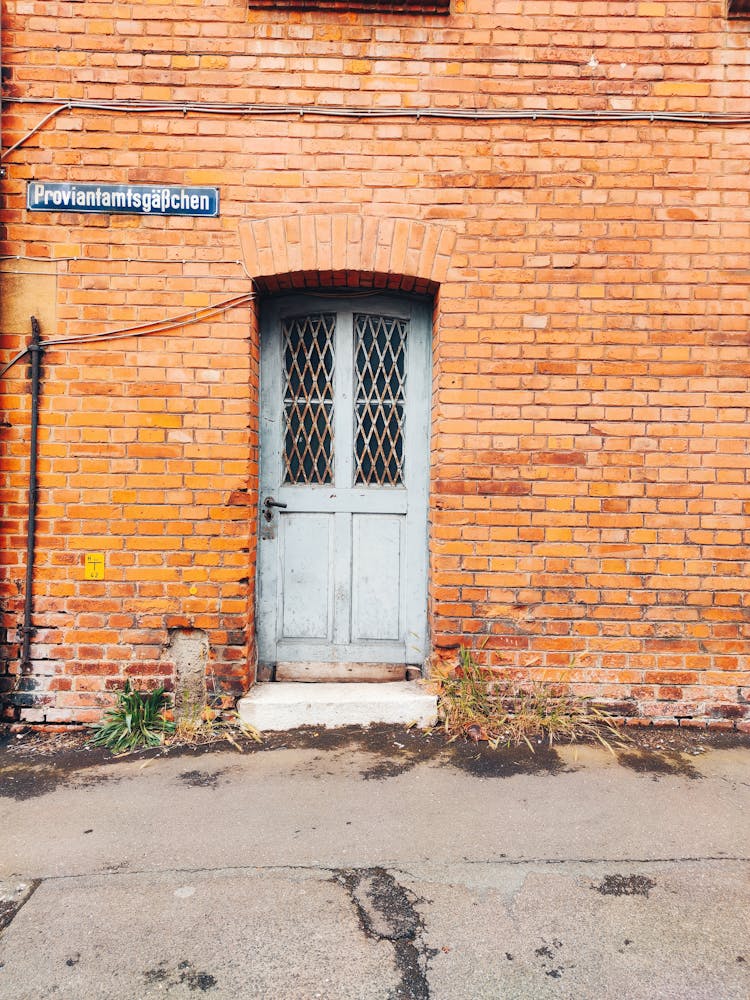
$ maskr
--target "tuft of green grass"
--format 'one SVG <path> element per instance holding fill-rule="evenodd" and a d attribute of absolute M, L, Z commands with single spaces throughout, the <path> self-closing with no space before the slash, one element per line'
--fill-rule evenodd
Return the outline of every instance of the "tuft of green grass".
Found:
<path fill-rule="evenodd" d="M 532 741 L 552 744 L 556 741 L 573 742 L 592 738 L 613 752 L 605 732 L 619 744 L 626 738 L 611 717 L 588 700 L 575 695 L 563 685 L 532 681 L 519 681 L 509 673 L 477 664 L 470 650 L 461 648 L 458 664 L 439 664 L 433 670 L 431 680 L 437 691 L 440 721 L 447 735 L 453 740 L 463 737 L 486 742 L 494 748 L 524 743 L 533 751 Z"/>
<path fill-rule="evenodd" d="M 150 692 L 134 691 L 128 679 L 123 690 L 118 694 L 116 705 L 107 711 L 101 723 L 94 728 L 94 732 L 87 745 L 108 747 L 115 755 L 126 754 L 138 749 L 157 746 L 163 744 L 167 735 L 174 731 L 176 725 L 165 716 L 169 708 L 169 698 L 162 685 Z"/>

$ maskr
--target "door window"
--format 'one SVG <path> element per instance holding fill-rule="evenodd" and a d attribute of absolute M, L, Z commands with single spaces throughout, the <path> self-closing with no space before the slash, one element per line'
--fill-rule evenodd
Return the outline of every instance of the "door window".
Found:
<path fill-rule="evenodd" d="M 335 314 L 314 314 L 284 320 L 282 333 L 284 377 L 283 400 L 285 436 L 284 455 L 285 482 L 291 484 L 330 484 L 333 480 L 333 448 L 335 325 Z"/>
<path fill-rule="evenodd" d="M 354 314 L 355 357 L 355 432 L 354 439 L 355 461 L 355 483 L 367 485 L 401 485 L 403 480 L 404 444 L 405 366 L 407 324 L 405 320 L 379 315 Z"/>

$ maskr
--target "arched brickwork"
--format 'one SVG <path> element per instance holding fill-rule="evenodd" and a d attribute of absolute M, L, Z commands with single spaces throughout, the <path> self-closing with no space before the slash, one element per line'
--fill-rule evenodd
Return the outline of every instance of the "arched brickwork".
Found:
<path fill-rule="evenodd" d="M 246 269 L 263 291 L 275 291 L 281 288 L 361 284 L 355 276 L 370 275 L 375 287 L 398 288 L 405 291 L 424 292 L 434 291 L 447 275 L 456 238 L 456 232 L 442 226 L 403 219 L 365 217 L 354 214 L 315 214 L 242 221 L 239 228 L 243 258 Z"/>

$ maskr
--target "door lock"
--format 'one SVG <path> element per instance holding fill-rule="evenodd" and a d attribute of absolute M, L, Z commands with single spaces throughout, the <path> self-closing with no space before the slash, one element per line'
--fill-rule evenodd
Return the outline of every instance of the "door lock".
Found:
<path fill-rule="evenodd" d="M 263 516 L 268 523 L 273 519 L 273 508 L 277 508 L 286 509 L 288 505 L 285 503 L 276 501 L 273 497 L 266 497 L 263 504 L 264 508 Z"/>

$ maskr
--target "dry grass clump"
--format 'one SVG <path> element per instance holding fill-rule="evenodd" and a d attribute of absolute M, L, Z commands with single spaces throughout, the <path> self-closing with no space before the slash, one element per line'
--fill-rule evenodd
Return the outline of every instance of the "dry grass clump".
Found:
<path fill-rule="evenodd" d="M 198 710 L 184 714 L 176 722 L 173 731 L 165 742 L 169 746 L 204 746 L 224 741 L 228 742 L 238 750 L 242 751 L 241 739 L 249 740 L 256 743 L 261 743 L 263 739 L 262 734 L 254 727 L 241 719 L 236 712 L 221 712 L 207 705 Z"/>
<path fill-rule="evenodd" d="M 521 681 L 495 668 L 484 667 L 476 663 L 469 649 L 461 648 L 458 664 L 440 663 L 433 667 L 431 680 L 437 691 L 441 725 L 452 740 L 462 737 L 487 742 L 493 748 L 525 744 L 533 751 L 532 742 L 545 742 L 551 745 L 557 741 L 574 742 L 594 739 L 613 753 L 605 732 L 619 744 L 627 737 L 610 716 L 587 700 L 575 695 L 563 685 L 545 683 L 541 681 Z"/>

